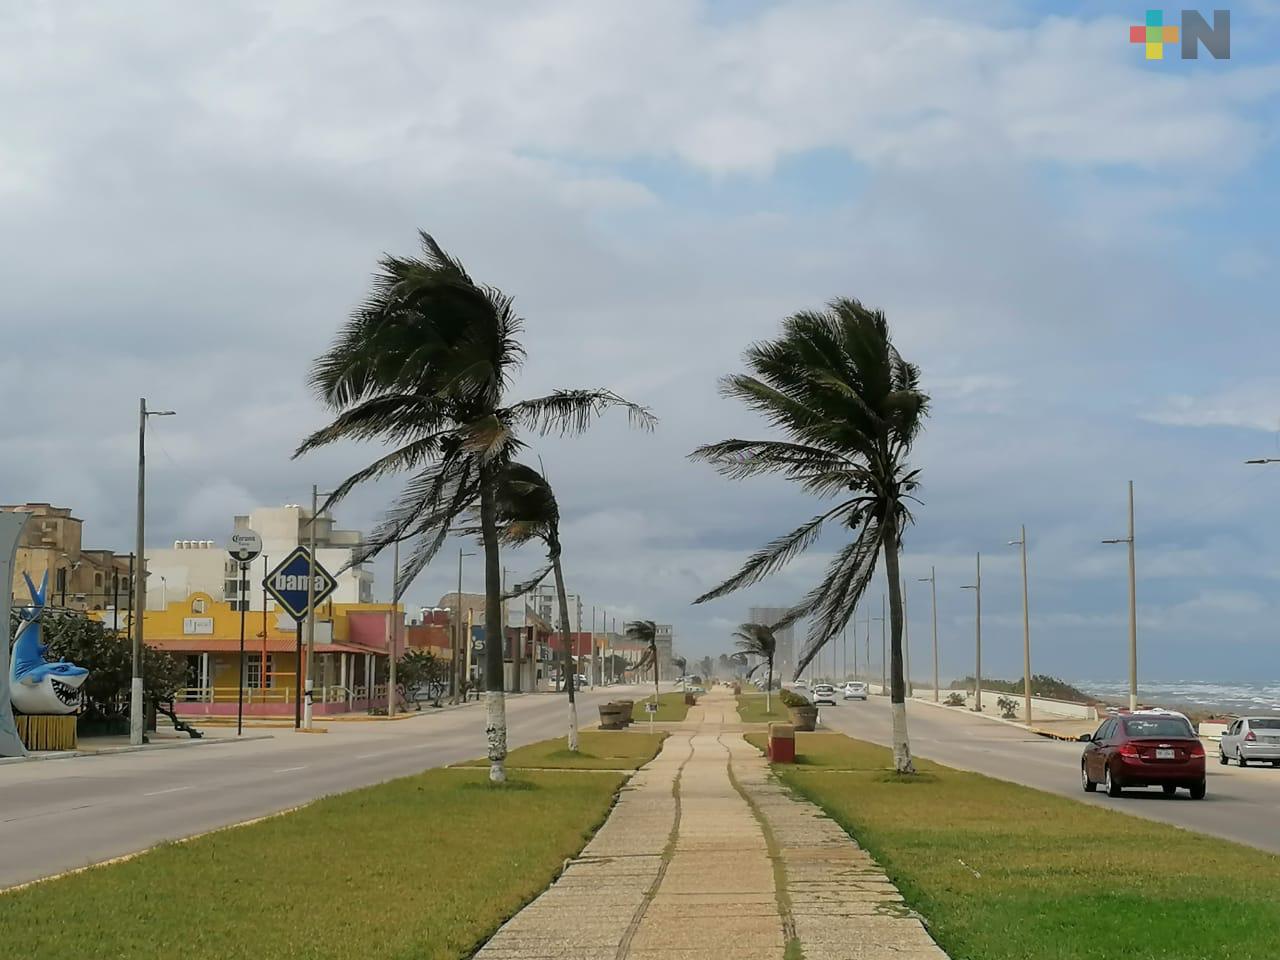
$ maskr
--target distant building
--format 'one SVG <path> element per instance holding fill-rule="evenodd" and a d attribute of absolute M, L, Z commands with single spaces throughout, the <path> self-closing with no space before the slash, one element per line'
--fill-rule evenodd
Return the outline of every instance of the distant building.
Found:
<path fill-rule="evenodd" d="M 222 540 L 177 540 L 168 548 L 148 548 L 147 610 L 163 610 L 167 602 L 200 593 L 231 604 L 237 611 L 241 606 L 239 565 L 227 554 L 225 539 L 233 531 L 228 529 Z M 288 505 L 281 507 L 263 507 L 233 518 L 233 530 L 249 529 L 259 534 L 263 542 L 262 556 L 253 562 L 247 576 L 247 611 L 263 610 L 265 573 L 298 546 L 310 545 L 310 507 Z M 330 600 L 336 604 L 368 604 L 373 602 L 373 572 L 362 564 L 349 566 L 354 552 L 364 537 L 359 531 L 338 529 L 330 512 L 321 511 L 315 523 L 316 558 L 339 582 Z M 267 598 L 267 611 L 275 610 L 275 602 Z"/>
<path fill-rule="evenodd" d="M 31 513 L 21 535 L 15 558 L 11 594 L 15 607 L 30 604 L 30 595 L 23 576 L 28 573 L 38 588 L 46 573 L 48 577 L 47 602 L 49 606 L 78 610 L 104 610 L 118 606 L 122 609 L 130 607 L 131 569 L 130 556 L 103 549 L 84 549 L 82 545 L 82 521 L 73 515 L 70 508 L 54 506 L 44 501 L 12 505 L 0 505 L 0 511 Z"/>
<path fill-rule="evenodd" d="M 794 640 L 794 625 L 775 631 L 776 646 L 775 663 L 775 671 L 777 675 L 789 674 L 794 671 L 796 660 Z M 749 613 L 749 622 L 768 625 L 778 622 L 788 613 L 790 608 L 784 607 L 751 607 Z"/>
<path fill-rule="evenodd" d="M 659 668 L 659 680 L 672 681 L 677 680 L 679 673 L 672 662 L 674 642 L 674 632 L 672 624 L 657 624 L 656 639 L 656 644 Z"/>
<path fill-rule="evenodd" d="M 560 619 L 558 597 L 554 584 L 540 584 L 531 601 L 538 615 L 558 628 Z M 566 593 L 570 632 L 577 633 L 583 631 L 583 603 L 580 595 L 573 593 Z"/>

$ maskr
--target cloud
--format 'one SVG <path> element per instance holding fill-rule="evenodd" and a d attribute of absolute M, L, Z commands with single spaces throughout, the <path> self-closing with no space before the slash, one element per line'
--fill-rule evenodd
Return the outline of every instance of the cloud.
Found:
<path fill-rule="evenodd" d="M 1280 379 L 1254 379 L 1224 387 L 1218 391 L 1202 395 L 1176 395 L 1168 397 L 1158 406 L 1142 415 L 1151 422 L 1173 426 L 1192 427 L 1232 427 L 1273 433 L 1280 429 Z"/>

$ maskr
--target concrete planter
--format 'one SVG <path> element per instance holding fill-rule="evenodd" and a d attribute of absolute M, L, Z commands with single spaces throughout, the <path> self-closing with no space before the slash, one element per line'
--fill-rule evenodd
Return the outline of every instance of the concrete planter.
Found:
<path fill-rule="evenodd" d="M 695 695 L 691 693 L 684 693 L 684 704 L 688 706 L 696 705 L 697 700 Z"/>
<path fill-rule="evenodd" d="M 620 700 L 613 703 L 621 709 L 623 717 L 623 724 L 626 725 L 633 722 L 633 716 L 635 700 Z"/>
<path fill-rule="evenodd" d="M 818 707 L 811 705 L 790 707 L 788 709 L 792 720 L 792 724 L 795 731 L 811 732 L 816 730 L 816 726 L 818 714 Z"/>
<path fill-rule="evenodd" d="M 624 711 L 619 703 L 607 703 L 599 706 L 600 724 L 601 729 L 616 730 L 623 729 L 626 725 L 624 718 Z"/>

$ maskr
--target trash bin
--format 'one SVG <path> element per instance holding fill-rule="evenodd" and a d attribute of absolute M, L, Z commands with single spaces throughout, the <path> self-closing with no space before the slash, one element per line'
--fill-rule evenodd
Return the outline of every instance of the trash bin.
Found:
<path fill-rule="evenodd" d="M 619 703 L 611 702 L 599 706 L 600 724 L 601 729 L 614 730 L 624 729 L 625 725 L 623 708 Z"/>
<path fill-rule="evenodd" d="M 795 763 L 795 728 L 792 724 L 780 723 L 770 723 L 766 754 L 772 762 L 783 763 Z"/>

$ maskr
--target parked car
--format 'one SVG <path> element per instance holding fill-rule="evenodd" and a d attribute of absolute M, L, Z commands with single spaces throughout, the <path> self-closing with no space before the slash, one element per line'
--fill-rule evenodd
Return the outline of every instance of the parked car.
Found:
<path fill-rule="evenodd" d="M 858 681 L 850 681 L 845 683 L 843 690 L 843 699 L 849 700 L 856 699 L 867 700 L 868 696 L 868 689 L 866 683 Z"/>
<path fill-rule="evenodd" d="M 1080 738 L 1087 743 L 1081 761 L 1081 781 L 1085 792 L 1094 792 L 1101 784 L 1109 796 L 1118 798 L 1126 787 L 1160 786 L 1166 796 L 1172 796 L 1179 787 L 1189 789 L 1192 799 L 1202 799 L 1206 792 L 1205 769 L 1205 749 L 1188 720 L 1182 715 L 1164 711 L 1138 711 L 1105 719 L 1095 733 Z"/>
<path fill-rule="evenodd" d="M 1219 762 L 1225 765 L 1233 758 L 1242 768 L 1252 761 L 1270 762 L 1274 766 L 1280 766 L 1280 717 L 1246 717 L 1235 720 L 1222 735 L 1219 747 Z"/>
<path fill-rule="evenodd" d="M 808 683 L 805 679 L 801 678 L 802 679 L 797 679 L 794 683 L 794 687 L 802 689 L 807 689 Z"/>
<path fill-rule="evenodd" d="M 812 695 L 812 702 L 816 705 L 828 704 L 835 706 L 837 701 L 835 689 L 831 684 L 819 683 L 813 688 Z"/>

